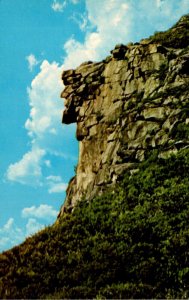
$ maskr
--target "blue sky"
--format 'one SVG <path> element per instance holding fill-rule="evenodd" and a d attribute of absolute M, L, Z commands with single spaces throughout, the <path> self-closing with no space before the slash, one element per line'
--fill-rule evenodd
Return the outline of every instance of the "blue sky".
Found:
<path fill-rule="evenodd" d="M 65 198 L 65 190 L 70 178 L 74 175 L 74 167 L 77 163 L 78 151 L 78 144 L 75 138 L 75 124 L 67 126 L 61 124 L 62 112 L 64 108 L 63 101 L 59 96 L 63 88 L 61 77 L 63 69 L 74 68 L 84 61 L 90 60 L 97 61 L 109 55 L 109 51 L 118 43 L 127 43 L 131 41 L 137 41 L 152 34 L 158 30 L 166 30 L 172 25 L 184 14 L 189 13 L 189 0 L 56 0 L 0 0 L 0 116 L 1 120 L 0 129 L 0 193 L 1 197 L 0 224 L 0 251 L 7 249 L 23 241 L 25 237 L 32 234 L 46 225 L 53 223 Z"/>

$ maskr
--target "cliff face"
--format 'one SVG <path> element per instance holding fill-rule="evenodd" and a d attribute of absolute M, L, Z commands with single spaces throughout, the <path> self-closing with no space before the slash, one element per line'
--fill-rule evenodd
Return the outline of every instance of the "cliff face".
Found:
<path fill-rule="evenodd" d="M 180 148 L 188 147 L 189 143 L 185 133 L 189 130 L 189 52 L 189 36 L 180 36 L 189 26 L 189 16 L 184 16 L 169 32 L 157 34 L 150 39 L 146 39 L 136 44 L 118 45 L 111 51 L 111 55 L 101 62 L 96 63 L 88 62 L 81 65 L 76 69 L 64 71 L 62 77 L 65 87 L 60 97 L 64 98 L 66 108 L 63 114 L 63 123 L 67 124 L 77 122 L 77 138 L 79 142 L 79 159 L 75 177 L 71 180 L 67 190 L 67 195 L 65 204 L 61 210 L 61 215 L 66 208 L 72 208 L 81 197 L 91 198 L 119 180 L 119 176 L 125 171 L 132 173 L 137 171 L 138 165 L 148 154 L 150 150 L 158 149 L 160 157 L 165 158 Z M 178 35 L 180 39 L 175 45 L 173 39 Z M 171 35 L 172 40 L 168 40 Z"/>

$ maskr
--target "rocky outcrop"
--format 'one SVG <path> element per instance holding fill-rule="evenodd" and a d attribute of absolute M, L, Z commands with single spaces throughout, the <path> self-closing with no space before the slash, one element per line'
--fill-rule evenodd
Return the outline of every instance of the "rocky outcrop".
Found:
<path fill-rule="evenodd" d="M 84 197 L 88 200 L 119 180 L 120 175 L 126 171 L 131 173 L 137 171 L 138 165 L 148 154 L 152 149 L 158 149 L 160 157 L 164 158 L 176 151 L 181 147 L 188 147 L 189 143 L 188 137 L 189 127 L 189 53 L 188 44 L 184 48 L 163 46 L 165 45 L 155 38 L 142 40 L 139 44 L 118 45 L 111 51 L 111 55 L 101 62 L 96 63 L 88 62 L 84 63 L 74 70 L 63 71 L 62 77 L 65 87 L 61 96 L 65 102 L 65 109 L 63 115 L 63 123 L 67 124 L 77 122 L 77 138 L 79 142 L 79 158 L 75 177 L 71 180 L 67 190 L 66 202 L 61 211 L 61 215 L 65 209 L 71 209 L 78 201 Z M 171 30 L 180 30 L 180 26 L 188 22 L 188 16 L 183 19 Z"/>

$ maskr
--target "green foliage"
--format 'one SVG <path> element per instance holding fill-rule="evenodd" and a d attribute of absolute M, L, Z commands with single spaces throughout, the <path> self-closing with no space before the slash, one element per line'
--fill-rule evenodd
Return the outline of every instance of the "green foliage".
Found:
<path fill-rule="evenodd" d="M 54 226 L 49 227 L 28 239 L 21 245 L 0 255 L 0 298 L 27 298 L 68 299 L 81 298 L 85 299 L 142 298 L 189 298 L 189 224 L 188 220 L 189 212 L 189 149 L 178 151 L 177 156 L 172 156 L 166 160 L 159 159 L 156 151 L 142 163 L 138 172 L 130 176 L 127 172 L 123 177 L 118 185 L 112 190 L 90 201 L 84 200 L 80 201 L 72 214 L 66 214 Z"/>
<path fill-rule="evenodd" d="M 160 80 L 160 81 L 164 81 L 166 77 L 168 69 L 168 65 L 169 66 L 167 62 L 161 64 L 159 69 L 158 72 L 158 76 Z"/>
<path fill-rule="evenodd" d="M 189 15 L 185 15 L 187 16 L 182 17 L 180 21 L 175 24 L 172 28 L 165 32 L 155 32 L 155 33 L 151 38 L 154 42 L 161 43 L 163 46 L 173 48 L 185 48 L 189 46 Z"/>
<path fill-rule="evenodd" d="M 171 132 L 171 136 L 176 140 L 184 140 L 189 141 L 189 125 L 184 122 L 176 124 L 176 126 L 174 126 Z"/>

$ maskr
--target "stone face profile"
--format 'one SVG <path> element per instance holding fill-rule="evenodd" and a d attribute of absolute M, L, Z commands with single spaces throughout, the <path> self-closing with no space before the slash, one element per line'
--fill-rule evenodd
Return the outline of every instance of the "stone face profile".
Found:
<path fill-rule="evenodd" d="M 82 64 L 74 70 L 63 71 L 62 78 L 65 88 L 60 96 L 64 99 L 65 109 L 63 115 L 63 124 L 77 123 L 77 130 L 76 135 L 79 142 L 79 158 L 75 177 L 71 180 L 67 190 L 67 197 L 61 213 L 66 209 L 70 209 L 82 198 L 90 199 L 118 181 L 121 174 L 127 170 L 130 174 L 137 171 L 138 165 L 152 149 L 158 149 L 160 157 L 164 158 L 177 151 L 181 147 L 188 147 L 189 143 L 184 134 L 178 135 L 179 129 L 184 133 L 189 125 L 189 52 L 188 47 L 180 48 L 169 47 L 155 38 L 142 40 L 139 44 L 117 45 L 108 57 L 100 62 L 94 63 L 90 61 Z M 181 20 L 173 30 L 179 30 L 186 19 Z"/>

